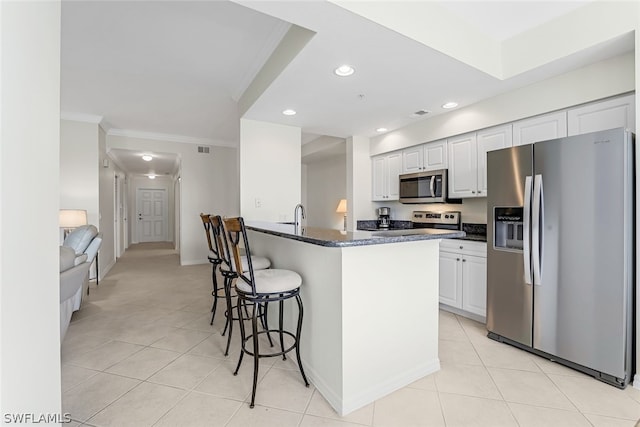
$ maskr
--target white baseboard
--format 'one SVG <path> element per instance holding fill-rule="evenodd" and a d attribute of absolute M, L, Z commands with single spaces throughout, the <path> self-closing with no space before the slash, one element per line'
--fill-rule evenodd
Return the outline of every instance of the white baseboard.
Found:
<path fill-rule="evenodd" d="M 440 370 L 440 364 L 439 359 L 430 361 L 394 377 L 389 379 L 373 388 L 364 391 L 348 399 L 343 398 L 342 390 L 338 391 L 334 390 L 320 378 L 318 374 L 303 361 L 303 365 L 306 373 L 309 379 L 325 399 L 340 416 L 345 416 L 357 410 L 422 378 Z"/>
<path fill-rule="evenodd" d="M 440 363 L 438 357 L 437 359 L 421 364 L 413 369 L 391 378 L 375 387 L 362 392 L 352 398 L 343 400 L 342 411 L 340 415 L 344 416 L 402 388 L 424 377 L 440 370 Z"/>
<path fill-rule="evenodd" d="M 116 260 L 112 260 L 106 267 L 104 267 L 101 265 L 100 264 L 99 279 L 102 280 L 104 278 L 115 264 L 116 262 Z"/>
<path fill-rule="evenodd" d="M 206 260 L 196 259 L 198 260 L 181 260 L 180 263 L 181 266 L 198 265 L 204 264 L 208 264 L 209 262 Z"/>

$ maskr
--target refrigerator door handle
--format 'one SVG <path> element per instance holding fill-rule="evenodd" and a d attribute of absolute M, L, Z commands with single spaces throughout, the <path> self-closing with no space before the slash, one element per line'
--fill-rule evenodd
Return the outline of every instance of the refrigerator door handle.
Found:
<path fill-rule="evenodd" d="M 535 175 L 534 181 L 533 200 L 532 225 L 532 242 L 533 284 L 539 286 L 541 285 L 542 263 L 542 234 L 544 222 L 543 188 L 542 175 Z"/>
<path fill-rule="evenodd" d="M 430 187 L 431 197 L 434 198 L 435 196 L 435 187 L 434 189 L 435 183 L 435 175 L 430 177 Z"/>
<path fill-rule="evenodd" d="M 524 275 L 525 283 L 532 286 L 531 259 L 530 232 L 531 212 L 532 176 L 525 176 L 523 224 L 523 246 L 524 254 L 523 252 L 524 266 Z"/>

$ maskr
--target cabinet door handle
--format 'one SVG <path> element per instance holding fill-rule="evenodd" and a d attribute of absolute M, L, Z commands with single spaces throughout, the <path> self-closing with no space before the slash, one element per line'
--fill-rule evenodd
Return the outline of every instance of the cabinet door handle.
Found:
<path fill-rule="evenodd" d="M 462 262 L 466 262 L 466 259 L 462 259 Z"/>
<path fill-rule="evenodd" d="M 463 249 L 463 246 L 459 246 L 459 249 Z"/>
<path fill-rule="evenodd" d="M 456 258 L 456 261 L 460 261 L 460 258 Z"/>
<path fill-rule="evenodd" d="M 476 191 L 472 190 L 472 194 L 476 194 Z"/>

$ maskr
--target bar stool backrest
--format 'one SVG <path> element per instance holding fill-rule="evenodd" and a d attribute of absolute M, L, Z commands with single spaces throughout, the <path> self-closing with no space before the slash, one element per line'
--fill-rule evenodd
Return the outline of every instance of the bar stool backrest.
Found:
<path fill-rule="evenodd" d="M 251 286 L 253 296 L 257 295 L 255 284 L 254 275 L 249 245 L 243 218 L 241 217 L 223 218 L 224 230 L 224 237 L 225 243 L 231 243 L 227 247 L 235 264 L 233 267 L 239 278 L 243 280 Z M 248 268 L 246 272 L 243 271 L 241 254 L 240 253 L 240 245 L 241 241 L 243 245 Z"/>
<path fill-rule="evenodd" d="M 214 239 L 213 239 L 217 248 L 217 252 L 220 259 L 231 271 L 234 271 L 231 265 L 230 258 L 229 249 L 224 235 L 223 226 L 223 222 L 221 216 L 217 215 L 211 215 L 210 218 L 211 229 Z"/>
<path fill-rule="evenodd" d="M 211 215 L 202 213 L 201 212 L 200 216 L 202 220 L 204 228 L 210 253 L 215 255 L 216 259 L 220 259 L 220 254 L 219 247 L 217 243 L 211 239 L 212 226 L 211 221 Z"/>

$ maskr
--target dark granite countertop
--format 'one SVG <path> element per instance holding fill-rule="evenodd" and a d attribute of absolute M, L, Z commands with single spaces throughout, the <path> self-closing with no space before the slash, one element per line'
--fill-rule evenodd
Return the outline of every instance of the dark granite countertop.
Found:
<path fill-rule="evenodd" d="M 486 224 L 468 223 L 462 223 L 462 229 L 466 234 L 466 236 L 458 239 L 462 240 L 462 239 L 466 240 L 482 242 L 487 242 L 487 237 Z"/>
<path fill-rule="evenodd" d="M 460 240 L 474 241 L 483 242 L 487 242 L 487 238 L 486 235 L 474 234 L 467 234 L 466 236 L 453 238 L 453 239 Z"/>
<path fill-rule="evenodd" d="M 246 229 L 318 245 L 332 247 L 342 247 L 361 246 L 414 241 L 435 239 L 463 237 L 465 232 L 459 231 L 428 229 L 404 229 L 369 231 L 360 231 L 346 232 L 338 230 L 309 227 L 303 227 L 297 231 L 294 225 L 288 224 L 254 221 L 246 221 Z"/>

